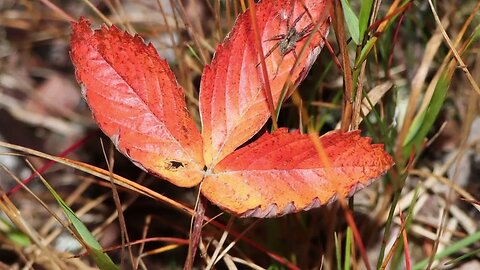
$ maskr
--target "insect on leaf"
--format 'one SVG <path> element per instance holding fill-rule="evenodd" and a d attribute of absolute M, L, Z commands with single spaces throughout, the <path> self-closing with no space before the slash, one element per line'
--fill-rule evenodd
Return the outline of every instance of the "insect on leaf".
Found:
<path fill-rule="evenodd" d="M 77 23 L 73 23 L 73 31 L 71 39 L 71 57 L 76 69 L 77 80 L 82 84 L 85 97 L 99 126 L 112 140 L 120 152 L 127 156 L 138 166 L 179 186 L 189 187 L 197 185 L 202 180 L 204 167 L 201 136 L 187 110 L 184 95 L 166 61 L 160 59 L 153 45 L 145 45 L 142 39 L 119 30 L 114 26 L 109 28 L 105 26 L 93 32 L 87 19 L 82 19 Z"/>
<path fill-rule="evenodd" d="M 239 16 L 232 30 L 222 45 L 218 47 L 211 64 L 205 68 L 202 78 L 200 94 L 200 108 L 202 123 L 202 135 L 204 143 L 204 156 L 206 164 L 213 166 L 249 139 L 262 128 L 270 116 L 265 95 L 259 54 L 255 50 L 255 38 L 249 13 L 245 12 Z M 324 38 L 328 32 L 330 20 L 328 16 L 330 1 L 307 0 L 303 1 L 261 1 L 256 8 L 257 25 L 265 57 L 274 104 L 277 104 L 283 88 L 295 62 L 298 61 L 298 68 L 294 70 L 291 77 L 292 85 L 296 85 L 303 80 L 324 44 Z M 304 45 L 308 46 L 306 52 L 300 56 L 300 51 Z M 317 23 L 321 24 L 318 31 L 311 32 Z M 306 43 L 309 35 L 313 35 L 309 43 Z"/>

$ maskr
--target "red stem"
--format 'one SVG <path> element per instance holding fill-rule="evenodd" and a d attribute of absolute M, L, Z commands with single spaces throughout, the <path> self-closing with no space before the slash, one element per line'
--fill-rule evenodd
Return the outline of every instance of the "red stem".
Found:
<path fill-rule="evenodd" d="M 80 147 L 82 145 L 96 133 L 94 132 L 89 134 L 80 140 L 76 142 L 58 155 L 58 157 L 65 157 L 66 155 Z M 57 162 L 51 161 L 46 162 L 41 168 L 38 169 L 38 173 L 40 174 L 44 172 L 54 165 Z M 37 175 L 36 173 L 32 173 L 29 177 L 21 181 L 25 185 L 26 185 L 34 179 Z M 7 196 L 11 195 L 20 189 L 22 186 L 21 184 L 17 184 L 17 185 L 7 192 Z"/>

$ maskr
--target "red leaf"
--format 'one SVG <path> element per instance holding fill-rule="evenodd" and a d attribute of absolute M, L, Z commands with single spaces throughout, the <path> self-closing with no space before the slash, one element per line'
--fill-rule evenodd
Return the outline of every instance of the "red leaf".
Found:
<path fill-rule="evenodd" d="M 202 120 L 202 134 L 204 145 L 204 158 L 207 165 L 212 167 L 258 132 L 270 116 L 263 89 L 264 85 L 262 81 L 260 59 L 254 45 L 255 40 L 248 11 L 239 16 L 232 30 L 223 44 L 218 47 L 211 65 L 206 67 L 202 77 L 200 95 L 200 108 Z M 314 25 L 319 21 L 323 24 L 318 31 L 314 33 L 305 53 L 298 59 L 299 65 L 297 69 L 293 71 L 292 82 L 296 85 L 305 77 L 323 45 L 323 37 L 327 35 L 329 27 L 329 21 L 328 14 L 330 1 L 308 0 L 303 1 L 289 0 L 287 1 L 261 1 L 256 8 L 256 15 L 268 72 L 273 100 L 277 104 L 283 87 L 294 64 Z M 298 34 L 285 37 L 289 32 L 286 25 L 289 24 L 290 34 Z M 304 1 L 308 13 L 302 3 Z"/>
<path fill-rule="evenodd" d="M 212 173 L 207 176 L 202 185 L 202 193 L 211 201 L 227 211 L 243 216 L 266 217 L 274 217 L 309 209 L 331 202 L 338 196 L 342 197 L 349 196 L 370 183 L 373 179 L 377 178 L 393 165 L 393 160 L 383 149 L 383 145 L 371 144 L 369 138 L 360 137 L 360 131 L 355 131 L 346 133 L 332 132 L 321 137 L 320 141 L 331 163 L 330 171 L 334 175 L 329 175 L 325 164 L 320 161 L 317 150 L 308 135 L 303 135 L 298 132 L 288 133 L 286 129 L 280 129 L 272 134 L 266 134 L 253 143 L 238 150 L 228 156 L 217 165 Z"/>
<path fill-rule="evenodd" d="M 197 185 L 202 179 L 204 166 L 201 136 L 187 110 L 184 95 L 166 61 L 160 59 L 153 45 L 145 45 L 142 39 L 137 36 L 133 37 L 113 26 L 111 28 L 103 27 L 99 30 L 91 31 L 89 22 L 84 18 L 77 23 L 72 24 L 73 30 L 71 41 L 71 57 L 76 69 L 77 80 L 83 85 L 85 97 L 100 128 L 112 139 L 119 151 L 128 157 L 138 166 L 166 179 L 179 186 L 189 187 Z"/>

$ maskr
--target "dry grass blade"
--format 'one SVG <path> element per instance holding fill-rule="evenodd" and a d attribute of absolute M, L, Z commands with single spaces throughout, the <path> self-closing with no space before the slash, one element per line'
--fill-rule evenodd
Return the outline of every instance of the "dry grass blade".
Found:
<path fill-rule="evenodd" d="M 228 232 L 229 231 L 225 230 L 222 235 L 220 239 L 220 240 L 216 246 L 215 250 L 208 263 L 206 267 L 207 270 L 210 270 L 215 264 L 217 260 L 219 254 L 228 236 Z M 235 219 L 233 216 L 231 216 L 227 224 L 227 229 L 230 229 Z"/>
<path fill-rule="evenodd" d="M 402 128 L 400 132 L 398 142 L 402 144 L 405 138 L 413 120 L 416 111 L 415 109 L 418 105 L 418 103 L 428 71 L 441 44 L 441 40 L 442 36 L 439 28 L 438 27 L 426 45 L 424 54 L 420 65 L 412 81 L 411 90 L 405 115 L 403 121 Z M 442 21 L 444 25 L 448 26 L 449 22 L 446 19 Z"/>
<path fill-rule="evenodd" d="M 194 216 L 196 212 L 192 209 L 178 202 L 160 194 L 146 187 L 122 177 L 115 174 L 112 175 L 107 171 L 91 165 L 77 161 L 72 160 L 65 158 L 61 158 L 49 155 L 35 150 L 3 142 L 0 141 L 0 147 L 3 147 L 18 151 L 31 155 L 51 160 L 56 162 L 87 173 L 91 175 L 99 178 L 107 182 L 112 181 L 117 185 L 138 194 L 149 197 L 166 204 L 190 216 Z M 243 240 L 253 247 L 266 253 L 273 259 L 287 266 L 292 269 L 297 269 L 294 265 L 275 253 L 267 250 L 263 247 L 254 241 L 243 236 Z M 227 229 L 222 224 L 206 217 L 204 217 L 206 222 L 223 229 Z M 232 235 L 237 236 L 242 235 L 234 231 L 229 231 Z"/>
<path fill-rule="evenodd" d="M 124 248 L 126 242 L 130 242 L 129 236 L 126 225 L 125 218 L 123 214 L 124 209 L 120 200 L 119 194 L 113 179 L 114 156 L 114 148 L 113 144 L 110 144 L 108 156 L 107 154 L 102 140 L 102 148 L 105 159 L 107 161 L 107 165 L 109 174 L 112 193 L 114 201 L 118 215 L 119 225 L 120 223 L 121 236 L 122 254 L 121 261 L 121 265 L 124 265 L 124 251 L 123 246 Z M 135 261 L 134 259 L 133 252 L 130 246 L 127 247 L 130 261 L 133 267 Z"/>
<path fill-rule="evenodd" d="M 389 81 L 376 86 L 369 91 L 366 97 L 365 96 L 362 100 L 361 106 L 359 106 L 361 109 L 361 115 L 365 116 L 369 114 L 375 105 L 379 104 L 378 103 L 384 96 L 388 91 L 392 89 L 393 85 L 393 82 Z M 361 117 L 354 123 L 357 127 L 363 120 L 363 117 Z"/>
<path fill-rule="evenodd" d="M 442 34 L 450 49 L 453 53 L 456 59 L 460 65 L 460 67 L 465 73 L 474 90 L 480 95 L 480 89 L 477 83 L 471 74 L 469 70 L 462 59 L 462 58 L 456 48 L 455 48 L 442 25 L 434 6 L 431 0 L 427 0 L 430 6 L 435 19 L 441 30 Z"/>
<path fill-rule="evenodd" d="M 38 252 L 45 257 L 50 259 L 46 266 L 54 270 L 66 269 L 66 266 L 56 253 L 49 249 L 48 247 L 44 246 L 39 235 L 28 225 L 28 222 L 21 217 L 20 212 L 4 193 L 0 201 L 0 208 L 5 215 L 14 223 L 16 227 L 28 236 L 35 244 L 38 248 Z M 44 258 L 38 258 L 39 262 L 45 262 L 48 261 Z M 32 256 L 32 264 L 36 261 Z"/>
<path fill-rule="evenodd" d="M 48 0 L 41 0 L 41 2 L 42 2 L 51 9 L 53 10 L 61 16 L 67 21 L 71 21 L 75 20 L 68 14 L 60 8 L 50 1 Z"/>
<path fill-rule="evenodd" d="M 42 237 L 35 229 L 31 227 L 28 221 L 22 216 L 21 212 L 6 195 L 3 191 L 1 191 L 0 208 L 20 231 L 27 235 L 29 238 L 35 245 L 35 247 L 30 247 L 30 250 L 25 253 L 33 262 L 37 261 L 39 263 L 51 269 L 65 269 L 68 267 L 58 253 L 51 249 L 44 243 L 44 239 Z M 45 203 L 29 190 L 30 194 L 32 194 L 35 199 L 42 204 L 44 208 L 48 210 L 60 223 L 62 223 L 61 219 L 52 212 Z M 0 164 L 1 167 L 13 178 L 19 183 L 22 182 L 2 164 Z M 34 255 L 36 251 L 41 255 Z M 63 225 L 64 227 L 68 229 L 68 225 Z"/>
<path fill-rule="evenodd" d="M 106 181 L 110 182 L 110 174 L 106 171 L 94 166 L 84 163 L 64 158 L 60 158 L 27 148 L 10 144 L 4 142 L 0 142 L 0 146 L 14 150 L 20 151 L 27 154 L 36 156 L 57 162 L 57 163 L 65 165 L 90 174 Z M 113 174 L 112 179 L 115 184 L 141 194 L 158 200 L 168 204 L 178 209 L 191 215 L 195 212 L 191 209 L 171 199 L 149 189 L 141 185 L 120 176 Z"/>
<path fill-rule="evenodd" d="M 254 4 L 253 0 L 249 0 L 250 14 L 250 18 L 253 26 L 255 42 L 255 47 L 258 55 L 260 55 L 260 60 L 263 79 L 265 85 L 263 90 L 266 98 L 268 107 L 270 112 L 273 124 L 273 129 L 278 129 L 277 116 L 275 112 L 275 108 L 274 106 L 272 93 L 270 85 L 270 79 L 268 76 L 267 69 L 265 61 L 265 55 L 263 51 L 263 48 L 261 44 L 261 37 L 260 37 L 257 23 L 256 18 L 255 4 Z"/>
<path fill-rule="evenodd" d="M 209 58 L 205 52 L 204 53 L 204 48 L 201 44 L 199 40 L 204 38 L 203 37 L 201 29 L 202 28 L 198 25 L 199 21 L 197 19 L 196 21 L 196 25 L 192 24 L 191 18 L 187 17 L 187 13 L 183 3 L 179 2 L 178 9 L 181 16 L 185 24 L 185 28 L 188 32 L 190 36 L 193 40 L 198 50 L 201 57 L 202 63 L 205 64 L 209 62 Z"/>
<path fill-rule="evenodd" d="M 243 238 L 245 234 L 249 231 L 257 224 L 259 220 L 256 220 L 258 221 L 252 223 L 238 235 L 236 237 L 230 244 L 226 247 L 225 248 L 215 260 L 214 258 L 214 265 L 221 259 L 225 257 L 229 251 L 233 248 L 236 243 Z"/>
<path fill-rule="evenodd" d="M 105 16 L 90 0 L 83 0 L 85 4 L 95 12 L 107 25 L 111 26 L 113 24 L 112 21 Z"/>

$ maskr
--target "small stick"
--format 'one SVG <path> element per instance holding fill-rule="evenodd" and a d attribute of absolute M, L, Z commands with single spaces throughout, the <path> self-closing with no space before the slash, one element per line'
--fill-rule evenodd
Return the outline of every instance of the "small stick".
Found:
<path fill-rule="evenodd" d="M 199 200 L 194 218 L 193 224 L 193 228 L 190 234 L 190 240 L 188 253 L 183 270 L 188 270 L 192 269 L 195 257 L 199 242 L 201 238 L 201 233 L 203 226 L 203 221 L 205 217 L 205 212 L 207 200 L 204 196 L 200 194 L 199 196 Z"/>

